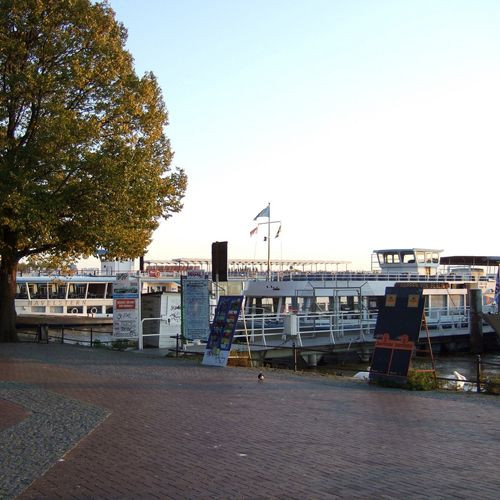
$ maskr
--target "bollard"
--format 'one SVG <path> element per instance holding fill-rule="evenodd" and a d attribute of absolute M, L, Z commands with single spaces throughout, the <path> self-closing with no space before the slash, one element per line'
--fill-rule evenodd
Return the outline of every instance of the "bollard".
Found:
<path fill-rule="evenodd" d="M 38 327 L 38 332 L 37 339 L 39 343 L 49 343 L 49 335 L 48 331 L 49 329 L 48 325 L 42 324 L 41 323 Z"/>
<path fill-rule="evenodd" d="M 64 344 L 64 326 L 63 324 L 61 331 L 61 343 Z"/>
<path fill-rule="evenodd" d="M 481 373 L 481 356 L 479 355 L 477 355 L 476 360 L 476 379 L 477 389 L 477 393 L 480 393 L 481 391 L 481 385 L 480 381 Z"/>
<path fill-rule="evenodd" d="M 91 326 L 90 331 L 90 347 L 93 347 L 93 330 Z"/>
<path fill-rule="evenodd" d="M 294 368 L 294 372 L 298 371 L 297 370 L 297 354 L 296 345 L 294 341 L 292 344 L 293 354 Z"/>
<path fill-rule="evenodd" d="M 177 334 L 176 337 L 176 358 L 178 358 L 179 352 L 179 334 Z"/>
<path fill-rule="evenodd" d="M 468 299 L 470 303 L 469 319 L 470 341 L 471 352 L 475 354 L 482 354 L 484 346 L 482 319 L 482 293 L 481 289 L 470 289 L 468 292 Z"/>

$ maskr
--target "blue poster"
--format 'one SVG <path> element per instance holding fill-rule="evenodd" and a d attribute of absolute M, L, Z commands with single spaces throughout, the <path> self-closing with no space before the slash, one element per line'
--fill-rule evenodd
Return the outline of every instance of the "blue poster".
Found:
<path fill-rule="evenodd" d="M 203 364 L 222 366 L 226 366 L 233 339 L 243 300 L 243 296 L 221 296 L 219 300 L 211 327 L 204 358 Z"/>

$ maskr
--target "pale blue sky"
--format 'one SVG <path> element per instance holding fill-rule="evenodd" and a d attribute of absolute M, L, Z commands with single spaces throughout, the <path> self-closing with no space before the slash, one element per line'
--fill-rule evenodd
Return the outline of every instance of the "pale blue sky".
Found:
<path fill-rule="evenodd" d="M 500 1 L 477 0 L 335 1 L 309 0 L 225 1 L 112 0 L 110 4 L 129 32 L 128 48 L 134 57 L 138 74 L 151 70 L 158 77 L 171 118 L 166 132 L 175 151 L 174 164 L 184 167 L 190 181 L 183 212 L 162 223 L 149 250 L 148 258 L 209 256 L 211 241 L 229 241 L 229 257 L 265 257 L 264 231 L 250 239 L 253 217 L 271 201 L 272 218 L 283 221 L 281 237 L 273 240 L 272 257 L 352 260 L 354 267 L 369 267 L 371 251 L 376 248 L 425 246 L 444 249 L 446 254 L 500 254 L 500 239 L 496 232 L 500 123 Z"/>

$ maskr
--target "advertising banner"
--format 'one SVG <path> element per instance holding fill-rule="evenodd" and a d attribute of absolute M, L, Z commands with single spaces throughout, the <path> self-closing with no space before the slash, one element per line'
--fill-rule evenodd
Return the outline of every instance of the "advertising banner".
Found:
<path fill-rule="evenodd" d="M 243 300 L 243 296 L 221 296 L 219 300 L 213 322 L 210 329 L 210 334 L 207 345 L 202 364 L 216 366 L 226 366 L 229 355 Z"/>

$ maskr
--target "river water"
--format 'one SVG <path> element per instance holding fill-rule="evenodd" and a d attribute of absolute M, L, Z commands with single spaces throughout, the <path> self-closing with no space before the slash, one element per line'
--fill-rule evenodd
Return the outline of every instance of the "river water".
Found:
<path fill-rule="evenodd" d="M 442 377 L 453 376 L 454 370 L 469 379 L 475 379 L 477 366 L 477 356 L 466 353 L 454 353 L 456 354 L 438 355 L 434 355 L 434 361 L 438 377 Z M 324 373 L 329 373 L 348 376 L 360 371 L 369 371 L 369 362 L 361 362 L 351 359 L 340 359 L 321 365 L 313 369 L 308 369 L 308 371 L 316 371 Z M 482 377 L 486 377 L 489 375 L 496 375 L 500 376 L 500 352 L 481 354 L 481 361 Z M 429 357 L 417 357 L 412 362 L 411 366 L 417 369 L 431 369 L 432 365 Z"/>

